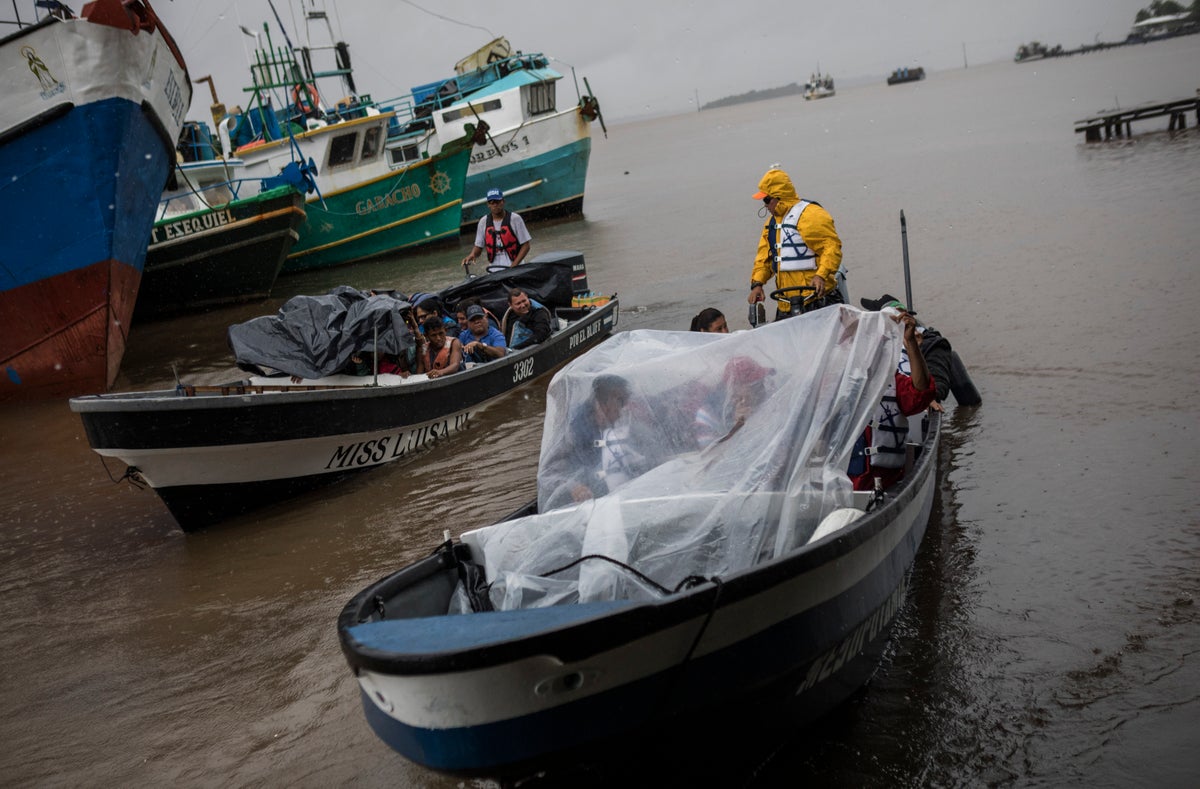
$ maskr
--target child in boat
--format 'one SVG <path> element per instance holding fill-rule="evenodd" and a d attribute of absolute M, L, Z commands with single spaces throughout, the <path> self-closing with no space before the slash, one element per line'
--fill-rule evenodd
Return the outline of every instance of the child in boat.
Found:
<path fill-rule="evenodd" d="M 424 372 L 432 379 L 455 373 L 465 368 L 461 343 L 458 338 L 448 336 L 446 327 L 439 315 L 434 314 L 426 317 L 422 325 L 424 337 L 418 340 L 418 372 Z"/>

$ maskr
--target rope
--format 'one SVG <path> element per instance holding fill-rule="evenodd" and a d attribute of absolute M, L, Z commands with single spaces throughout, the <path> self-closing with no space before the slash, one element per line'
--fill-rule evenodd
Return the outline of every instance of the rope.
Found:
<path fill-rule="evenodd" d="M 106 458 L 102 455 L 98 455 L 101 464 L 109 478 L 114 484 L 118 484 L 124 481 L 128 481 L 132 485 L 140 490 L 146 487 L 145 483 L 137 476 L 138 472 L 136 468 L 132 466 L 127 466 L 122 476 L 118 478 L 114 478 L 106 462 Z"/>
<path fill-rule="evenodd" d="M 589 554 L 580 557 L 564 566 L 544 573 L 539 577 L 548 577 L 569 569 L 588 559 L 601 559 L 626 570 L 665 595 L 676 593 L 683 589 L 688 589 L 710 582 L 716 585 L 716 593 L 702 625 L 680 665 L 680 669 L 689 662 L 714 615 L 720 599 L 723 588 L 723 582 L 717 575 L 710 578 L 696 575 L 690 575 L 681 580 L 674 589 L 668 589 L 626 563 L 603 555 Z"/>

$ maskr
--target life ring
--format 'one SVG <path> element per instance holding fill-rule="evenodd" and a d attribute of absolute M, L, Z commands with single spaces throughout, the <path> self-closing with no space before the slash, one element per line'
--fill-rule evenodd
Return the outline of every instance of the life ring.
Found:
<path fill-rule="evenodd" d="M 319 104 L 320 100 L 315 84 L 310 83 L 306 85 L 298 84 L 294 86 L 292 93 L 293 103 L 303 113 L 310 113 L 314 111 L 315 106 Z M 311 105 L 309 102 L 309 97 L 311 97 Z M 305 89 L 307 89 L 307 95 L 305 95 Z"/>

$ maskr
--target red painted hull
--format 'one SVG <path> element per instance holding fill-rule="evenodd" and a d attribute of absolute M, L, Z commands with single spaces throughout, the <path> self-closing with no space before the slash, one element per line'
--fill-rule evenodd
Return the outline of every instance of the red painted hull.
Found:
<path fill-rule="evenodd" d="M 142 271 L 112 259 L 0 293 L 0 388 L 0 401 L 60 397 L 106 391 L 114 382 L 124 353 L 129 326 Z"/>

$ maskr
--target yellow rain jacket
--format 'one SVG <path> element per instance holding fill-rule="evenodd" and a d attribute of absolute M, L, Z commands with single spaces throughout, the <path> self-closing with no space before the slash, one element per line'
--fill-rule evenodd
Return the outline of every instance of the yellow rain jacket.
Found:
<path fill-rule="evenodd" d="M 774 255 L 768 240 L 771 222 L 781 222 L 800 200 L 789 176 L 781 169 L 768 170 L 759 183 L 760 193 L 779 198 L 772 216 L 767 217 L 760 239 L 751 278 L 751 282 L 768 283 L 774 276 L 776 289 L 810 285 L 814 275 L 819 274 L 830 292 L 838 286 L 835 277 L 842 259 L 841 242 L 830 214 L 818 204 L 812 202 L 803 210 L 797 223 L 797 229 L 804 243 L 815 256 L 816 268 L 788 271 L 775 271 L 772 264 Z M 791 311 L 788 301 L 777 301 L 778 309 L 783 312 Z M 769 295 L 772 289 L 764 288 Z"/>

